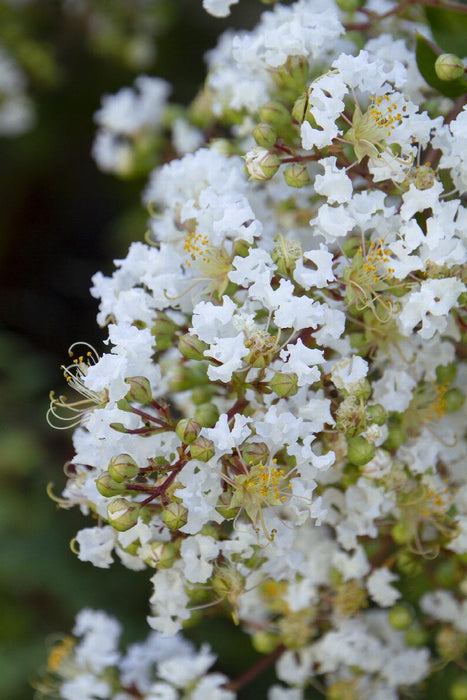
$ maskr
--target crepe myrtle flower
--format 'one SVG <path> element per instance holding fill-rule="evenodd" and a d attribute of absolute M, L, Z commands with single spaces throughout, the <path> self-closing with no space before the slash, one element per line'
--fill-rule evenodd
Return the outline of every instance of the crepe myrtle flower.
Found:
<path fill-rule="evenodd" d="M 72 360 L 70 364 L 61 366 L 67 384 L 83 398 L 68 402 L 67 396 L 61 395 L 56 398 L 54 392 L 50 392 L 50 405 L 46 418 L 50 426 L 59 429 L 65 429 L 78 426 L 83 420 L 88 412 L 96 408 L 103 408 L 108 402 L 108 390 L 94 391 L 87 387 L 84 380 L 87 375 L 89 367 L 96 364 L 101 359 L 95 348 L 86 342 L 78 341 L 70 346 L 68 353 Z M 82 352 L 78 353 L 78 348 L 82 348 Z"/>

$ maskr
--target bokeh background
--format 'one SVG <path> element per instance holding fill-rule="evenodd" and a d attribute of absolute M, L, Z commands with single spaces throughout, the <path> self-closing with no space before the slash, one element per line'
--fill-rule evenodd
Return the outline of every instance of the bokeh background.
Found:
<path fill-rule="evenodd" d="M 0 697 L 9 700 L 27 700 L 35 694 L 30 684 L 46 665 L 47 642 L 71 630 L 75 614 L 84 606 L 101 608 L 120 617 L 125 626 L 126 641 L 146 636 L 150 572 L 131 573 L 118 564 L 106 571 L 78 561 L 68 545 L 78 529 L 89 523 L 76 511 L 59 510 L 46 494 L 47 483 L 54 482 L 57 495 L 66 481 L 61 468 L 72 455 L 70 431 L 53 431 L 45 422 L 49 390 L 63 391 L 64 382 L 58 366 L 67 359 L 67 347 L 76 340 L 85 340 L 101 350 L 104 333 L 95 322 L 97 303 L 89 294 L 90 278 L 95 271 L 112 272 L 112 260 L 124 256 L 129 242 L 143 238 L 146 214 L 139 200 L 145 178 L 123 182 L 99 172 L 90 155 L 95 128 L 93 117 L 103 93 L 114 93 L 142 73 L 163 77 L 173 85 L 173 100 L 186 104 L 194 97 L 205 73 L 203 55 L 227 26 L 251 28 L 264 7 L 249 0 L 234 7 L 230 21 L 217 20 L 204 13 L 199 0 L 0 0 L 0 43 L 15 57 L 27 77 L 27 92 L 35 105 L 36 125 L 25 135 L 0 139 L 0 533 Z M 220 667 L 234 678 L 257 659 L 246 638 L 227 620 L 207 622 L 189 632 L 196 641 L 207 637 L 220 656 Z M 240 697 L 264 697 L 264 676 L 258 685 L 252 684 Z"/>

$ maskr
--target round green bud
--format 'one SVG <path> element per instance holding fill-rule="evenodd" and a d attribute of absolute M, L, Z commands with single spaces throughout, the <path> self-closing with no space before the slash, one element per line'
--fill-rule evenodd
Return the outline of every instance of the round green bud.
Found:
<path fill-rule="evenodd" d="M 360 0 L 336 0 L 337 5 L 342 11 L 351 13 L 356 11 L 361 5 Z"/>
<path fill-rule="evenodd" d="M 178 347 L 179 351 L 185 358 L 195 360 L 204 360 L 204 351 L 210 347 L 206 343 L 202 341 L 195 335 L 188 333 L 181 336 L 179 340 Z"/>
<path fill-rule="evenodd" d="M 251 180 L 262 181 L 266 181 L 272 178 L 280 167 L 281 161 L 278 155 L 270 152 L 266 149 L 261 147 L 257 147 L 249 150 L 245 157 L 245 163 L 246 169 Z"/>
<path fill-rule="evenodd" d="M 268 148 L 274 145 L 277 139 L 277 134 L 270 124 L 264 123 L 259 123 L 253 131 L 253 136 L 257 144 L 262 147 Z"/>
<path fill-rule="evenodd" d="M 177 559 L 179 550 L 179 546 L 174 542 L 150 542 L 150 551 L 145 560 L 148 565 L 154 568 L 166 569 L 171 568 Z"/>
<path fill-rule="evenodd" d="M 464 75 L 465 69 L 464 65 L 461 59 L 454 54 L 442 54 L 435 60 L 435 70 L 438 78 L 443 81 L 451 81 L 459 78 Z"/>
<path fill-rule="evenodd" d="M 425 646 L 428 642 L 429 636 L 427 632 L 422 628 L 414 626 L 406 631 L 404 637 L 406 642 L 408 646 L 419 648 Z"/>
<path fill-rule="evenodd" d="M 306 93 L 303 93 L 296 101 L 293 107 L 292 112 L 292 117 L 298 124 L 302 124 L 305 118 L 306 113 L 308 105 L 308 98 Z"/>
<path fill-rule="evenodd" d="M 466 635 L 450 626 L 444 625 L 439 631 L 436 636 L 436 644 L 437 650 L 441 658 L 448 660 L 453 660 L 463 658 L 467 644 L 467 635 Z"/>
<path fill-rule="evenodd" d="M 122 532 L 131 529 L 137 522 L 140 508 L 138 504 L 121 497 L 118 497 L 109 504 L 107 510 L 109 524 L 115 529 Z"/>
<path fill-rule="evenodd" d="M 115 496 L 121 494 L 125 490 L 125 486 L 111 478 L 110 474 L 107 472 L 103 472 L 95 481 L 97 490 L 102 496 L 106 497 L 110 497 Z"/>
<path fill-rule="evenodd" d="M 291 163 L 284 171 L 284 177 L 287 184 L 292 187 L 300 188 L 306 185 L 310 184 L 311 180 L 305 163 Z"/>
<path fill-rule="evenodd" d="M 241 451 L 243 459 L 248 466 L 255 466 L 261 464 L 266 464 L 269 458 L 269 450 L 266 444 L 262 442 L 254 442 L 245 444 Z"/>
<path fill-rule="evenodd" d="M 190 446 L 190 454 L 192 458 L 203 462 L 207 462 L 214 456 L 215 452 L 214 443 L 210 440 L 203 436 L 199 436 Z"/>
<path fill-rule="evenodd" d="M 219 418 L 219 412 L 216 406 L 212 403 L 205 403 L 198 406 L 195 411 L 195 419 L 199 422 L 202 427 L 206 427 L 210 428 L 214 426 L 217 422 Z"/>
<path fill-rule="evenodd" d="M 446 385 L 451 383 L 456 377 L 457 373 L 457 367 L 455 363 L 451 363 L 447 365 L 438 365 L 436 368 L 436 374 L 437 382 L 442 385 Z"/>
<path fill-rule="evenodd" d="M 227 566 L 219 566 L 216 570 L 215 574 L 212 579 L 212 587 L 216 595 L 220 598 L 226 598 L 230 600 L 238 599 L 238 596 L 245 591 L 246 581 L 245 577 L 237 570 L 230 566 L 226 565 Z"/>
<path fill-rule="evenodd" d="M 264 630 L 254 633 L 252 640 L 253 648 L 258 652 L 262 654 L 269 654 L 273 652 L 278 646 L 280 641 L 277 636 L 271 632 Z"/>
<path fill-rule="evenodd" d="M 412 553 L 405 550 L 398 552 L 396 559 L 396 564 L 399 571 L 404 574 L 408 576 L 416 576 L 420 574 L 423 570 L 423 565 L 420 561 L 420 557 L 415 557 Z"/>
<path fill-rule="evenodd" d="M 125 381 L 130 387 L 128 392 L 125 398 L 129 401 L 133 401 L 145 405 L 150 404 L 152 400 L 152 392 L 149 380 L 143 376 L 135 376 L 137 377 L 126 378 Z"/>
<path fill-rule="evenodd" d="M 342 485 L 346 488 L 351 485 L 356 483 L 361 476 L 361 472 L 359 467 L 355 464 L 347 463 L 344 468 L 341 480 Z"/>
<path fill-rule="evenodd" d="M 454 557 L 438 563 L 435 570 L 434 575 L 437 584 L 444 588 L 451 588 L 456 584 L 460 573 L 459 566 L 457 561 Z"/>
<path fill-rule="evenodd" d="M 353 396 L 365 400 L 369 398 L 372 392 L 372 388 L 370 382 L 365 378 L 358 382 L 357 387 L 351 392 Z"/>
<path fill-rule="evenodd" d="M 288 396 L 292 396 L 296 394 L 298 390 L 298 376 L 294 373 L 287 373 L 277 372 L 268 383 L 272 391 L 280 398 Z"/>
<path fill-rule="evenodd" d="M 355 236 L 349 238 L 344 241 L 342 245 L 342 249 L 347 258 L 353 258 L 359 249 L 361 249 L 362 242 L 360 237 Z"/>
<path fill-rule="evenodd" d="M 173 501 L 162 512 L 162 519 L 164 523 L 170 530 L 177 531 L 187 523 L 188 517 L 188 510 L 183 504 Z"/>
<path fill-rule="evenodd" d="M 121 398 L 117 403 L 117 407 L 122 411 L 132 411 L 131 406 L 127 398 Z"/>
<path fill-rule="evenodd" d="M 165 350 L 172 346 L 175 333 L 178 329 L 178 325 L 168 316 L 166 314 L 160 313 L 151 329 L 152 336 L 155 336 L 155 346 L 157 350 Z"/>
<path fill-rule="evenodd" d="M 259 110 L 259 117 L 261 122 L 265 123 L 277 128 L 282 127 L 291 122 L 291 116 L 289 111 L 284 104 L 276 100 L 272 100 L 263 105 Z"/>
<path fill-rule="evenodd" d="M 397 604 L 390 610 L 388 616 L 388 620 L 390 624 L 394 629 L 399 630 L 406 630 L 410 627 L 414 620 L 414 615 L 412 611 L 406 606 L 401 604 Z"/>
<path fill-rule="evenodd" d="M 368 341 L 364 332 L 353 332 L 348 335 L 352 347 L 358 350 L 362 350 L 368 345 Z"/>
<path fill-rule="evenodd" d="M 354 437 L 347 438 L 348 449 L 347 458 L 353 465 L 362 466 L 369 462 L 375 456 L 376 447 L 361 436 Z"/>
<path fill-rule="evenodd" d="M 413 532 L 409 525 L 404 521 L 399 521 L 392 527 L 391 531 L 391 535 L 395 543 L 399 545 L 404 545 L 410 542 L 412 538 Z"/>
<path fill-rule="evenodd" d="M 123 453 L 112 457 L 108 466 L 108 473 L 113 480 L 117 482 L 123 482 L 135 478 L 139 473 L 139 467 L 133 458 L 128 454 Z"/>
<path fill-rule="evenodd" d="M 366 411 L 369 421 L 377 425 L 381 426 L 385 424 L 387 420 L 387 412 L 381 404 L 375 404 L 366 407 Z"/>
<path fill-rule="evenodd" d="M 446 410 L 449 413 L 457 411 L 461 408 L 465 401 L 465 397 L 463 393 L 457 388 L 452 388 L 447 391 L 444 395 L 444 399 Z"/>
<path fill-rule="evenodd" d="M 188 445 L 195 441 L 199 434 L 201 429 L 200 423 L 195 420 L 191 419 L 181 419 L 177 424 L 175 431 L 178 437 L 179 437 L 183 444 Z"/>
<path fill-rule="evenodd" d="M 199 405 L 210 401 L 215 391 L 214 387 L 211 385 L 206 385 L 204 386 L 198 386 L 193 389 L 191 396 L 191 400 L 195 405 Z"/>
<path fill-rule="evenodd" d="M 397 450 L 400 446 L 406 442 L 407 438 L 407 434 L 406 430 L 403 426 L 399 425 L 392 425 L 389 429 L 387 438 L 383 446 L 386 450 L 393 451 Z"/>
<path fill-rule="evenodd" d="M 452 700 L 467 700 L 467 675 L 464 674 L 459 678 L 450 686 L 449 691 L 450 696 Z"/>

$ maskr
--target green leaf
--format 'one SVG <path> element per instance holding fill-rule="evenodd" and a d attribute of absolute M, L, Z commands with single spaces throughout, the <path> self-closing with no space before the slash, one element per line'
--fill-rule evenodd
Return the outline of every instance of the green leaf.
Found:
<path fill-rule="evenodd" d="M 429 41 L 419 33 L 416 37 L 416 58 L 418 67 L 423 77 L 427 83 L 441 94 L 454 99 L 467 92 L 467 81 L 465 77 L 452 81 L 444 81 L 437 77 L 434 65 L 437 58 L 438 54 Z"/>
<path fill-rule="evenodd" d="M 467 13 L 450 10 L 440 7 L 426 7 L 425 10 L 427 19 L 433 34 L 434 39 L 438 45 L 444 52 L 457 54 L 461 58 L 467 56 Z"/>

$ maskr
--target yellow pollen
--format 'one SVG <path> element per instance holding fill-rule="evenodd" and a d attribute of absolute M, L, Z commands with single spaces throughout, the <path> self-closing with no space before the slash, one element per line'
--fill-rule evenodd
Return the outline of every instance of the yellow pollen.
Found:
<path fill-rule="evenodd" d="M 193 231 L 187 235 L 184 244 L 184 249 L 188 256 L 185 261 L 185 264 L 189 267 L 199 257 L 203 262 L 208 263 L 210 262 L 210 258 L 208 254 L 209 246 L 209 236 Z"/>

